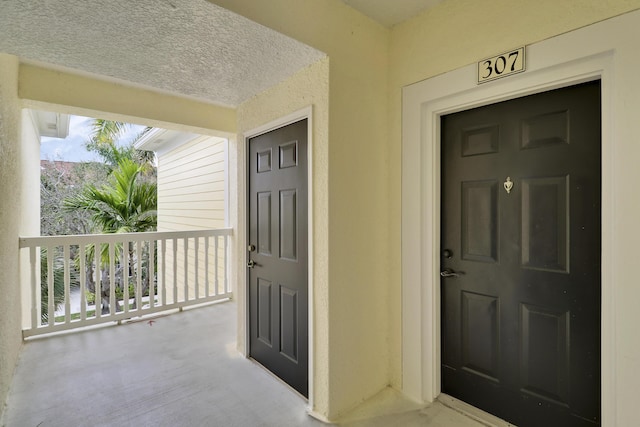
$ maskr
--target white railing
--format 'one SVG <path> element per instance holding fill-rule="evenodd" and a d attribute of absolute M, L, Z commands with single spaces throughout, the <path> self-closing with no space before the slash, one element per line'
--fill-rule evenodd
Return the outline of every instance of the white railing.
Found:
<path fill-rule="evenodd" d="M 232 297 L 228 275 L 230 229 L 223 229 L 176 232 L 155 232 L 88 235 L 25 237 L 19 239 L 21 265 L 28 265 L 28 273 L 23 274 L 22 282 L 24 297 L 30 304 L 29 318 L 23 321 L 23 336 L 25 337 L 143 316 L 157 312 L 224 299 Z"/>

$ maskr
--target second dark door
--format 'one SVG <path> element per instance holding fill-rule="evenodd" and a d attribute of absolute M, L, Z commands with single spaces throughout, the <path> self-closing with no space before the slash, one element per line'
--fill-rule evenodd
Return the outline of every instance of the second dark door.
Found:
<path fill-rule="evenodd" d="M 442 391 L 521 426 L 591 426 L 600 424 L 601 165 L 600 83 L 591 82 L 445 116 L 442 120 L 442 275 L 441 286 L 442 328 Z"/>
<path fill-rule="evenodd" d="M 307 166 L 307 119 L 249 139 L 249 230 L 248 243 L 250 356 L 267 368 L 303 395 L 308 396 L 308 307 Z"/>

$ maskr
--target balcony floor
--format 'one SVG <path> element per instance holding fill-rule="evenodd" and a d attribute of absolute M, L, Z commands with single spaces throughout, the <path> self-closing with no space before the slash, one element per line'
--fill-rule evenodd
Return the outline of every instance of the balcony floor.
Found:
<path fill-rule="evenodd" d="M 239 354 L 235 349 L 236 303 L 216 304 L 154 319 L 129 323 L 118 327 L 105 327 L 27 341 L 23 349 L 0 425 L 8 427 L 21 426 L 132 426 L 321 426 L 326 425 L 306 415 L 306 401 L 259 366 Z M 424 409 L 401 403 L 391 391 L 377 403 L 373 402 L 373 411 L 358 410 L 341 425 L 354 427 L 399 425 L 406 426 L 454 426 L 474 427 L 480 424 L 438 403 Z M 393 415 L 379 412 L 386 407 Z"/>

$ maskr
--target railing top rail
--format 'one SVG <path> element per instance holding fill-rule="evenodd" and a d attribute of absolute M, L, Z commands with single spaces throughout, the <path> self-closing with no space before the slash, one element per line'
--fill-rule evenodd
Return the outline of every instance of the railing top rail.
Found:
<path fill-rule="evenodd" d="M 19 247 L 22 248 L 48 246 L 57 246 L 69 244 L 112 243 L 117 243 L 125 241 L 161 240 L 217 236 L 228 236 L 232 235 L 233 228 L 221 228 L 217 229 L 211 229 L 180 231 L 127 233 L 101 234 L 77 235 L 49 236 L 19 237 Z"/>

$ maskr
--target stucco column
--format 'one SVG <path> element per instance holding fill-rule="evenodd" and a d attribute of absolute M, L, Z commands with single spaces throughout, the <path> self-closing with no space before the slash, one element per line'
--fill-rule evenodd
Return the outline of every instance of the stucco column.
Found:
<path fill-rule="evenodd" d="M 20 138 L 20 108 L 18 96 L 18 77 L 19 61 L 17 57 L 0 53 L 0 255 L 0 344 L 0 405 L 0 411 L 2 411 L 22 342 L 21 329 L 21 301 L 19 269 L 18 236 L 21 220 L 21 201 Z"/>

